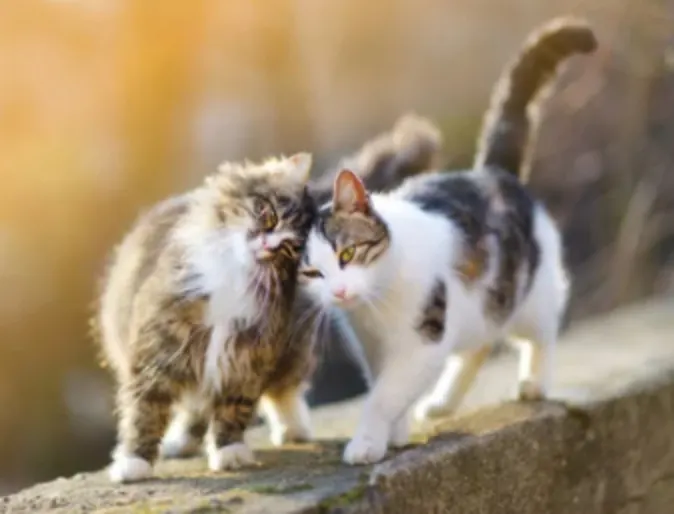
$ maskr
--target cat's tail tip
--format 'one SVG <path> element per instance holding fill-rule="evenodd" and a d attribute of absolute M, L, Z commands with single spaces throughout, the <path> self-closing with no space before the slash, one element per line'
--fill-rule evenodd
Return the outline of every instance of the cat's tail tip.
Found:
<path fill-rule="evenodd" d="M 552 44 L 556 39 L 559 45 L 568 47 L 571 53 L 592 53 L 598 46 L 598 41 L 594 31 L 588 21 L 582 18 L 571 16 L 561 16 L 551 20 L 545 24 L 531 36 L 531 41 L 544 41 L 548 38 Z"/>
<path fill-rule="evenodd" d="M 586 20 L 570 16 L 564 16 L 555 18 L 540 26 L 530 34 L 517 56 L 510 62 L 494 89 L 490 107 L 485 118 L 475 161 L 475 167 L 497 167 L 519 176 L 524 175 L 527 167 L 531 133 L 535 130 L 536 112 L 528 107 L 536 100 L 540 101 L 543 92 L 554 77 L 559 66 L 568 58 L 577 54 L 588 54 L 594 52 L 598 46 L 598 41 L 592 28 Z"/>

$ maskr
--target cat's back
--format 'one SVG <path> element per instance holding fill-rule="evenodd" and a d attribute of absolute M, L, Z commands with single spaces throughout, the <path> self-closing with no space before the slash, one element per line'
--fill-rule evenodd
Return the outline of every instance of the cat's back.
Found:
<path fill-rule="evenodd" d="M 479 170 L 439 171 L 411 178 L 405 181 L 394 194 L 399 198 L 418 206 L 422 211 L 444 217 L 459 227 L 469 244 L 473 244 L 489 230 L 503 230 L 505 224 L 513 223 L 527 234 L 531 234 L 533 217 L 537 202 L 514 175 L 498 169 L 483 169 Z"/>
<path fill-rule="evenodd" d="M 140 216 L 114 252 L 103 280 L 97 315 L 100 342 L 107 357 L 113 366 L 117 366 L 127 359 L 126 347 L 133 304 L 136 298 L 136 294 L 144 282 L 157 271 L 162 254 L 167 250 L 172 230 L 187 211 L 190 199 L 187 194 L 162 201 Z"/>
<path fill-rule="evenodd" d="M 459 247 L 452 262 L 453 274 L 471 290 L 476 286 L 485 294 L 485 309 L 489 316 L 501 323 L 509 318 L 517 306 L 528 294 L 544 254 L 550 254 L 550 249 L 536 227 L 542 218 L 547 219 L 544 208 L 532 197 L 515 175 L 499 169 L 485 168 L 477 170 L 454 172 L 440 172 L 410 179 L 397 191 L 398 195 L 428 213 L 448 219 L 460 234 Z M 558 260 L 558 251 L 553 248 L 553 260 Z"/>

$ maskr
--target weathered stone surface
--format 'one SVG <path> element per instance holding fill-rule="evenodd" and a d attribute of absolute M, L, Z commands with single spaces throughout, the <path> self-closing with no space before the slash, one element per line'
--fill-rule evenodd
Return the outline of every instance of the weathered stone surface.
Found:
<path fill-rule="evenodd" d="M 103 473 L 86 474 L 42 484 L 0 500 L 0 512 L 16 514 L 44 512 L 57 513 L 313 513 L 336 512 L 362 513 L 539 514 L 670 514 L 674 508 L 674 300 L 663 300 L 582 324 L 567 334 L 559 349 L 554 396 L 560 401 L 541 404 L 519 404 L 507 400 L 515 384 L 514 359 L 509 355 L 487 364 L 461 415 L 441 423 L 425 434 L 429 443 L 396 452 L 378 466 L 346 467 L 340 461 L 343 442 L 352 430 L 359 400 L 316 410 L 315 419 L 321 443 L 272 450 L 265 446 L 264 429 L 250 435 L 259 450 L 260 468 L 246 472 L 215 474 L 207 472 L 203 460 L 161 462 L 158 479 L 128 486 L 111 486 Z"/>

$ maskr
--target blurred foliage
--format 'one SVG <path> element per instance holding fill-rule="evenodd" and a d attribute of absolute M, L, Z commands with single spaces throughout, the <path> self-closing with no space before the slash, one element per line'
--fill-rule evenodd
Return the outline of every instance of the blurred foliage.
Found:
<path fill-rule="evenodd" d="M 458 166 L 470 163 L 476 133 L 492 85 L 505 63 L 531 29 L 552 16 L 571 12 L 588 17 L 598 30 L 602 46 L 595 57 L 574 61 L 546 108 L 531 185 L 556 215 L 566 232 L 569 259 L 575 276 L 571 317 L 590 315 L 651 294 L 671 292 L 674 284 L 674 3 L 670 0 L 601 0 L 594 2 L 511 0 L 392 0 L 386 2 L 290 0 L 170 1 L 158 3 L 133 0 L 9 0 L 0 2 L 0 196 L 0 492 L 32 482 L 105 464 L 112 439 L 108 383 L 94 367 L 94 350 L 86 335 L 86 321 L 96 282 L 108 252 L 143 206 L 195 184 L 223 159 L 253 158 L 303 149 L 314 151 L 320 169 L 391 124 L 399 114 L 412 109 L 437 121 L 443 129 L 448 163 Z"/>

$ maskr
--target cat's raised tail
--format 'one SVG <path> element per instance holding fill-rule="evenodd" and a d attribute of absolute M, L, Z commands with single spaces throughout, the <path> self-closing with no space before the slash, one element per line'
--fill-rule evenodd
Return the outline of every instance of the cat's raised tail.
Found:
<path fill-rule="evenodd" d="M 530 148 L 536 131 L 538 120 L 537 106 L 542 100 L 545 87 L 554 77 L 558 67 L 564 60 L 575 54 L 594 52 L 597 46 L 597 40 L 592 30 L 585 21 L 569 17 L 554 18 L 532 33 L 519 53 L 506 68 L 493 90 L 489 109 L 486 114 L 479 140 L 474 168 L 493 167 L 505 170 L 525 180 L 528 174 Z"/>

